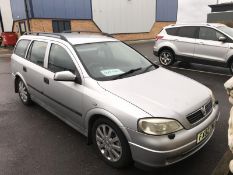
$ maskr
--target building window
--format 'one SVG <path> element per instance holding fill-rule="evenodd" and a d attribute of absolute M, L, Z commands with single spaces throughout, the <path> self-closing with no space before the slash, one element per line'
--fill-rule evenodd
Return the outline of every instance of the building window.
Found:
<path fill-rule="evenodd" d="M 71 31 L 71 22 L 69 21 L 58 20 L 54 20 L 52 21 L 53 27 L 53 31 L 54 33 L 58 33 L 66 31 Z"/>
<path fill-rule="evenodd" d="M 19 22 L 19 25 L 20 35 L 23 35 L 26 31 L 26 26 L 25 22 Z"/>

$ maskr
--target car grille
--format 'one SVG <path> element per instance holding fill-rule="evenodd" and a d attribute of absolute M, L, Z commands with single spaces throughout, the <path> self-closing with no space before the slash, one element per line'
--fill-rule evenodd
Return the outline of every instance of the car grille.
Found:
<path fill-rule="evenodd" d="M 187 116 L 187 120 L 192 124 L 194 124 L 201 120 L 202 119 L 208 116 L 212 111 L 212 101 L 210 101 L 205 105 L 201 107 L 201 108 L 196 111 L 192 113 Z"/>

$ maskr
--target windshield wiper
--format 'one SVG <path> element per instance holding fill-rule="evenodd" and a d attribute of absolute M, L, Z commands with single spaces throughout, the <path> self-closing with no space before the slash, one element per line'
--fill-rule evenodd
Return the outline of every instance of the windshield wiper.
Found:
<path fill-rule="evenodd" d="M 143 70 L 143 73 L 147 72 L 151 67 L 156 67 L 154 66 L 156 65 L 152 64 L 150 65 Z"/>
<path fill-rule="evenodd" d="M 140 68 L 132 69 L 128 71 L 113 78 L 113 80 L 115 80 L 123 77 L 133 73 L 142 69 L 141 66 Z"/>

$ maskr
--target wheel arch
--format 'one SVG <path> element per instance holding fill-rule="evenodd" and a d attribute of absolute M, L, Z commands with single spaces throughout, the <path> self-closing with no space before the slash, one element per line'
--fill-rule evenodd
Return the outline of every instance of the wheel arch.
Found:
<path fill-rule="evenodd" d="M 158 52 L 158 55 L 160 55 L 160 53 L 164 50 L 171 50 L 175 58 L 176 55 L 174 49 L 170 48 L 172 47 L 166 46 L 164 46 L 160 48 Z"/>
<path fill-rule="evenodd" d="M 231 55 L 227 61 L 227 67 L 230 67 L 230 64 L 233 60 L 233 55 Z"/>
<path fill-rule="evenodd" d="M 122 132 L 128 141 L 132 140 L 131 139 L 127 130 L 124 126 L 120 120 L 111 113 L 103 109 L 99 109 L 95 108 L 88 112 L 85 118 L 85 126 L 87 133 L 87 143 L 90 144 L 92 143 L 91 132 L 95 121 L 100 118 L 105 118 L 111 121 L 118 126 L 118 127 Z"/>

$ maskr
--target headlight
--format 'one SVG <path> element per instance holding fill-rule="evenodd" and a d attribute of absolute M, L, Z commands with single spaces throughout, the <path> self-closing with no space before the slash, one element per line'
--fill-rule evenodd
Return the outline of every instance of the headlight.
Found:
<path fill-rule="evenodd" d="M 138 127 L 139 131 L 147 134 L 154 135 L 164 135 L 178 131 L 184 128 L 183 127 L 179 122 L 178 122 L 174 120 L 169 119 L 151 118 L 143 118 L 145 119 L 140 119 L 138 123 Z"/>

